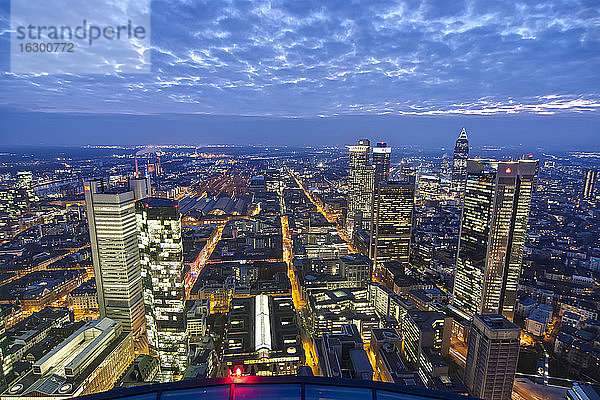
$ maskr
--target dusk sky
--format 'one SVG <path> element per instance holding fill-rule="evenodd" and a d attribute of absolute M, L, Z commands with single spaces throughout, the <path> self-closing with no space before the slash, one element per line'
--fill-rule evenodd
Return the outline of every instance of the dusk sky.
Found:
<path fill-rule="evenodd" d="M 152 74 L 121 74 L 118 63 L 110 75 L 83 74 L 39 75 L 10 73 L 9 55 L 10 27 L 9 0 L 0 0 L 0 144 L 268 143 L 285 144 L 341 144 L 363 136 L 399 144 L 450 145 L 464 125 L 474 144 L 524 144 L 599 150 L 600 138 L 600 5 L 597 0 L 522 1 L 349 1 L 240 1 L 152 0 L 151 48 Z"/>

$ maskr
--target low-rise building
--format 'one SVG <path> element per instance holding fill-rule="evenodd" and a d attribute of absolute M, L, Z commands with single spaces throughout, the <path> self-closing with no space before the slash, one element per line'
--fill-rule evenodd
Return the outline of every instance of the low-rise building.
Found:
<path fill-rule="evenodd" d="M 357 328 L 363 340 L 368 343 L 370 339 L 372 328 L 378 328 L 380 324 L 380 320 L 375 311 L 375 308 L 369 300 L 367 290 L 362 288 L 345 288 L 333 290 L 315 290 L 311 291 L 307 304 L 309 312 L 309 324 L 315 336 L 319 336 L 324 333 L 341 333 L 343 326 L 349 323 L 353 323 Z"/>
<path fill-rule="evenodd" d="M 383 381 L 396 383 L 407 386 L 424 386 L 416 371 L 408 369 L 402 361 L 400 356 L 400 352 L 402 345 L 402 339 L 399 333 L 395 329 L 385 328 L 373 329 L 372 335 L 372 339 L 369 345 L 369 350 L 374 356 L 376 370 L 379 376 Z"/>
<path fill-rule="evenodd" d="M 354 324 L 342 325 L 340 333 L 324 333 L 317 341 L 316 348 L 322 372 L 324 376 L 336 378 L 371 380 L 373 379 L 373 370 L 357 327 Z"/>
<path fill-rule="evenodd" d="M 207 320 L 210 313 L 210 299 L 198 299 L 196 300 L 189 300 L 186 302 L 187 314 L 187 329 L 189 334 L 190 342 L 193 342 L 207 334 Z"/>
<path fill-rule="evenodd" d="M 546 304 L 540 304 L 536 309 L 531 312 L 526 320 L 526 330 L 535 336 L 542 336 L 545 332 L 552 317 L 552 308 Z"/>
<path fill-rule="evenodd" d="M 292 299 L 290 296 L 272 297 L 264 295 L 259 295 L 254 297 L 233 299 L 227 316 L 226 331 L 223 353 L 223 364 L 225 371 L 220 372 L 225 375 L 238 370 L 245 375 L 278 375 L 295 374 L 298 367 L 304 363 L 305 357 L 298 327 L 296 323 L 296 315 Z"/>
<path fill-rule="evenodd" d="M 564 311 L 562 315 L 561 320 L 561 325 L 564 326 L 569 326 L 575 328 L 577 328 L 582 319 L 580 315 L 573 312 L 568 311 Z"/>
<path fill-rule="evenodd" d="M 433 311 L 409 310 L 402 324 L 402 330 L 404 338 L 404 342 L 402 354 L 404 358 L 409 364 L 417 369 L 421 367 L 422 353 L 426 348 L 431 348 L 443 355 L 447 355 L 449 350 L 451 327 L 451 318 L 447 317 L 443 314 Z"/>
<path fill-rule="evenodd" d="M 528 317 L 531 312 L 536 308 L 537 304 L 531 297 L 527 296 L 522 296 L 522 297 L 518 299 L 516 307 L 516 313 L 521 316 L 526 317 Z"/>
<path fill-rule="evenodd" d="M 33 365 L 33 370 L 10 385 L 7 390 L 0 395 L 1 400 L 29 398 L 62 399 L 110 390 L 134 358 L 133 337 L 131 333 L 123 330 L 121 324 L 108 318 L 89 322 L 62 342 Z"/>
<path fill-rule="evenodd" d="M 99 314 L 98 302 L 95 279 L 90 279 L 82 284 L 67 295 L 67 299 L 68 303 L 73 310 L 76 318 L 77 319 L 83 318 L 87 316 L 94 316 Z"/>
<path fill-rule="evenodd" d="M 581 315 L 582 320 L 593 319 L 598 319 L 598 312 L 597 308 L 593 304 L 575 299 L 567 299 L 562 301 L 560 305 L 560 317 L 565 311 L 569 311 Z"/>
<path fill-rule="evenodd" d="M 118 380 L 115 385 L 115 387 L 126 387 L 141 386 L 160 382 L 157 378 L 160 367 L 159 358 L 143 354 L 141 354 L 135 358 Z"/>
<path fill-rule="evenodd" d="M 24 358 L 29 350 L 35 345 L 45 339 L 48 335 L 52 328 L 56 328 L 61 327 L 70 321 L 70 313 L 68 308 L 47 307 L 42 310 L 34 313 L 28 317 L 14 325 L 5 331 L 6 342 L 5 343 L 6 348 L 2 349 L 3 356 L 2 361 L 3 374 L 9 383 L 12 378 L 13 366 Z"/>

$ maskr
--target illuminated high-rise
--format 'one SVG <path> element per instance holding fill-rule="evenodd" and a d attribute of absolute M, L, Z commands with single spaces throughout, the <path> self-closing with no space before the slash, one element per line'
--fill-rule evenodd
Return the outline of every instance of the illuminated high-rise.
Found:
<path fill-rule="evenodd" d="M 468 342 L 468 349 L 465 372 L 465 383 L 473 396 L 487 400 L 511 400 L 512 392 L 518 361 L 521 329 L 501 315 L 476 315 L 470 330 Z"/>
<path fill-rule="evenodd" d="M 583 198 L 583 199 L 588 200 L 592 199 L 594 195 L 597 178 L 597 171 L 593 169 L 585 169 L 584 173 Z"/>
<path fill-rule="evenodd" d="M 475 160 L 469 159 L 467 165 L 467 175 L 461 226 L 458 247 L 453 296 L 453 305 L 471 318 L 476 314 L 501 314 L 512 321 L 517 297 L 517 288 L 522 262 L 533 188 L 537 166 L 537 160 L 523 160 L 512 162 L 503 162 L 488 160 Z"/>
<path fill-rule="evenodd" d="M 136 336 L 144 329 L 144 308 L 142 292 L 135 209 L 135 196 L 133 191 L 124 189 L 112 190 L 106 188 L 101 180 L 93 180 L 85 183 L 84 187 L 91 246 L 91 251 L 98 297 L 98 304 L 101 318 L 109 318 L 122 324 L 124 330 L 133 331 Z"/>
<path fill-rule="evenodd" d="M 390 176 L 390 165 L 391 147 L 388 147 L 385 142 L 380 142 L 372 149 L 373 153 L 374 179 L 375 188 L 379 182 L 388 181 Z"/>
<path fill-rule="evenodd" d="M 20 188 L 25 189 L 29 202 L 34 202 L 38 200 L 34 190 L 33 175 L 31 171 L 18 171 L 17 174 L 17 181 L 18 179 L 17 187 Z"/>
<path fill-rule="evenodd" d="M 453 192 L 458 194 L 462 197 L 464 190 L 467 171 L 467 161 L 469 153 L 469 144 L 466 131 L 463 128 L 457 140 L 454 148 L 451 188 Z"/>
<path fill-rule="evenodd" d="M 186 327 L 183 246 L 181 231 L 181 218 L 176 201 L 160 198 L 145 198 L 136 203 L 137 220 L 139 235 L 139 248 L 148 340 L 151 354 L 158 356 L 160 360 L 162 381 L 169 381 L 183 373 L 188 364 L 188 336 Z"/>
<path fill-rule="evenodd" d="M 388 261 L 396 260 L 408 265 L 409 258 L 415 187 L 414 183 L 391 181 L 383 181 L 375 189 L 373 212 L 371 259 L 372 258 L 376 269 Z"/>
<path fill-rule="evenodd" d="M 349 193 L 347 221 L 347 231 L 351 237 L 357 229 L 369 229 L 372 209 L 372 201 L 374 182 L 374 168 L 370 162 L 370 141 L 366 139 L 361 139 L 357 145 L 348 146 L 349 152 L 349 166 L 348 189 Z"/>

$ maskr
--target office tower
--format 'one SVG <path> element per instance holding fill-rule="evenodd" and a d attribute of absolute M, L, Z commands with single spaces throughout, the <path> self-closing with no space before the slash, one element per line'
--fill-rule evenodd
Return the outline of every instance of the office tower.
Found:
<path fill-rule="evenodd" d="M 391 147 L 388 147 L 385 142 L 379 142 L 373 149 L 374 182 L 375 188 L 378 183 L 384 181 L 388 181 L 390 176 L 390 165 Z"/>
<path fill-rule="evenodd" d="M 270 168 L 265 171 L 264 177 L 265 179 L 265 186 L 267 191 L 281 193 L 284 187 L 283 179 L 282 178 L 282 174 L 280 170 L 276 168 Z"/>
<path fill-rule="evenodd" d="M 593 169 L 586 169 L 584 172 L 583 198 L 583 199 L 588 200 L 593 199 L 597 177 L 597 171 Z"/>
<path fill-rule="evenodd" d="M 462 197 L 464 190 L 467 171 L 467 162 L 469 151 L 469 143 L 465 129 L 463 128 L 455 144 L 453 160 L 451 188 L 453 192 L 458 194 Z"/>
<path fill-rule="evenodd" d="M 8 214 L 13 218 L 17 218 L 23 214 L 30 212 L 30 198 L 27 189 L 18 187 L 13 187 L 6 189 L 0 189 L 0 213 L 4 213 Z"/>
<path fill-rule="evenodd" d="M 34 190 L 33 177 L 32 172 L 28 171 L 18 171 L 17 174 L 17 187 L 25 190 L 28 198 L 29 202 L 34 202 L 38 200 Z"/>
<path fill-rule="evenodd" d="M 414 199 L 414 183 L 394 181 L 383 181 L 375 188 L 373 213 L 371 257 L 373 260 L 375 269 L 380 268 L 386 261 L 396 260 L 406 265 L 409 261 Z"/>
<path fill-rule="evenodd" d="M 470 160 L 467 165 L 467 175 L 462 218 L 457 255 L 456 269 L 454 285 L 453 304 L 468 317 L 478 314 L 501 314 L 512 321 L 516 302 L 517 286 L 520 274 L 534 182 L 537 160 L 523 160 L 512 162 L 503 162 L 488 160 Z"/>
<path fill-rule="evenodd" d="M 502 316 L 497 315 L 478 315 L 474 318 L 468 341 L 468 350 L 465 371 L 465 383 L 473 396 L 487 400 L 510 400 L 518 361 L 521 329 Z"/>
<path fill-rule="evenodd" d="M 144 307 L 142 293 L 136 221 L 134 192 L 126 189 L 116 190 L 110 190 L 106 188 L 101 180 L 93 180 L 85 183 L 84 187 L 92 255 L 98 298 L 98 303 L 101 319 L 106 317 L 121 323 L 125 331 L 133 331 L 136 335 L 142 331 L 144 326 Z"/>
<path fill-rule="evenodd" d="M 146 319 L 146 327 L 151 354 L 159 356 L 161 368 L 161 381 L 171 381 L 174 375 L 182 375 L 187 366 L 188 346 L 185 307 L 185 293 L 183 263 L 183 245 L 181 231 L 181 218 L 176 201 L 162 198 L 145 198 L 136 203 L 137 222 L 139 234 L 139 250 Z"/>
<path fill-rule="evenodd" d="M 347 228 L 348 234 L 352 237 L 355 231 L 359 229 L 369 229 L 370 225 L 372 202 L 372 198 L 374 183 L 374 169 L 370 162 L 370 141 L 366 139 L 361 139 L 357 145 L 348 146 L 349 152 L 349 171 L 348 186 L 349 196 L 348 205 Z"/>

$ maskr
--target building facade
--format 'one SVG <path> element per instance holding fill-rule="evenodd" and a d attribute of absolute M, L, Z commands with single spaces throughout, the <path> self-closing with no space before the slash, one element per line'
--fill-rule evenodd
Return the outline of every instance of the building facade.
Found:
<path fill-rule="evenodd" d="M 415 188 L 413 183 L 383 181 L 375 188 L 373 219 L 371 241 L 371 255 L 376 269 L 388 261 L 395 260 L 408 265 L 409 259 Z"/>
<path fill-rule="evenodd" d="M 453 192 L 458 194 L 462 197 L 465 187 L 465 181 L 467 173 L 467 161 L 469 153 L 469 144 L 467 134 L 464 128 L 463 128 L 456 142 L 454 150 L 452 169 L 452 177 L 451 188 Z"/>
<path fill-rule="evenodd" d="M 34 363 L 31 371 L 21 377 L 10 385 L 8 389 L 0 395 L 0 399 L 65 399 L 110 390 L 123 372 L 135 357 L 132 333 L 123 330 L 121 324 L 108 318 L 91 321 L 76 331 Z"/>
<path fill-rule="evenodd" d="M 38 200 L 38 198 L 35 193 L 34 188 L 34 182 L 33 175 L 31 171 L 21 171 L 17 172 L 17 185 L 18 187 L 26 190 L 27 197 L 30 203 L 32 203 Z"/>
<path fill-rule="evenodd" d="M 538 160 L 523 160 L 512 162 L 503 162 L 487 160 L 468 160 L 465 193 L 457 257 L 453 297 L 453 304 L 469 318 L 476 314 L 504 314 L 511 322 L 514 316 L 517 297 L 517 286 L 520 275 L 534 183 Z"/>
<path fill-rule="evenodd" d="M 595 189 L 597 178 L 597 171 L 593 169 L 587 169 L 584 171 L 583 194 L 583 199 L 588 200 L 593 199 L 595 193 Z"/>
<path fill-rule="evenodd" d="M 370 141 L 366 139 L 361 139 L 357 145 L 348 146 L 349 152 L 349 163 L 348 190 L 349 196 L 348 203 L 347 226 L 347 232 L 351 238 L 357 229 L 369 229 L 372 209 L 372 198 L 374 183 L 374 168 L 370 162 Z"/>
<path fill-rule="evenodd" d="M 379 142 L 373 149 L 374 182 L 375 187 L 381 182 L 388 181 L 390 177 L 390 169 L 391 147 L 388 147 L 385 142 Z"/>
<path fill-rule="evenodd" d="M 151 353 L 159 356 L 161 368 L 161 381 L 171 381 L 175 375 L 182 375 L 188 365 L 188 336 L 186 322 L 184 273 L 183 268 L 183 245 L 181 233 L 181 218 L 176 201 L 162 198 L 148 198 L 137 201 L 136 207 L 139 236 L 139 248 L 148 340 Z"/>
<path fill-rule="evenodd" d="M 142 332 L 145 324 L 141 280 L 136 221 L 134 192 L 129 190 L 121 191 L 109 191 L 100 180 L 85 182 L 84 188 L 91 246 L 91 251 L 98 296 L 98 305 L 101 319 L 106 317 L 121 323 L 125 331 L 133 331 L 135 335 Z"/>
<path fill-rule="evenodd" d="M 497 315 L 478 315 L 474 318 L 469 337 L 465 376 L 465 382 L 472 395 L 487 400 L 510 400 L 518 361 L 520 337 L 520 328 L 502 316 Z"/>

